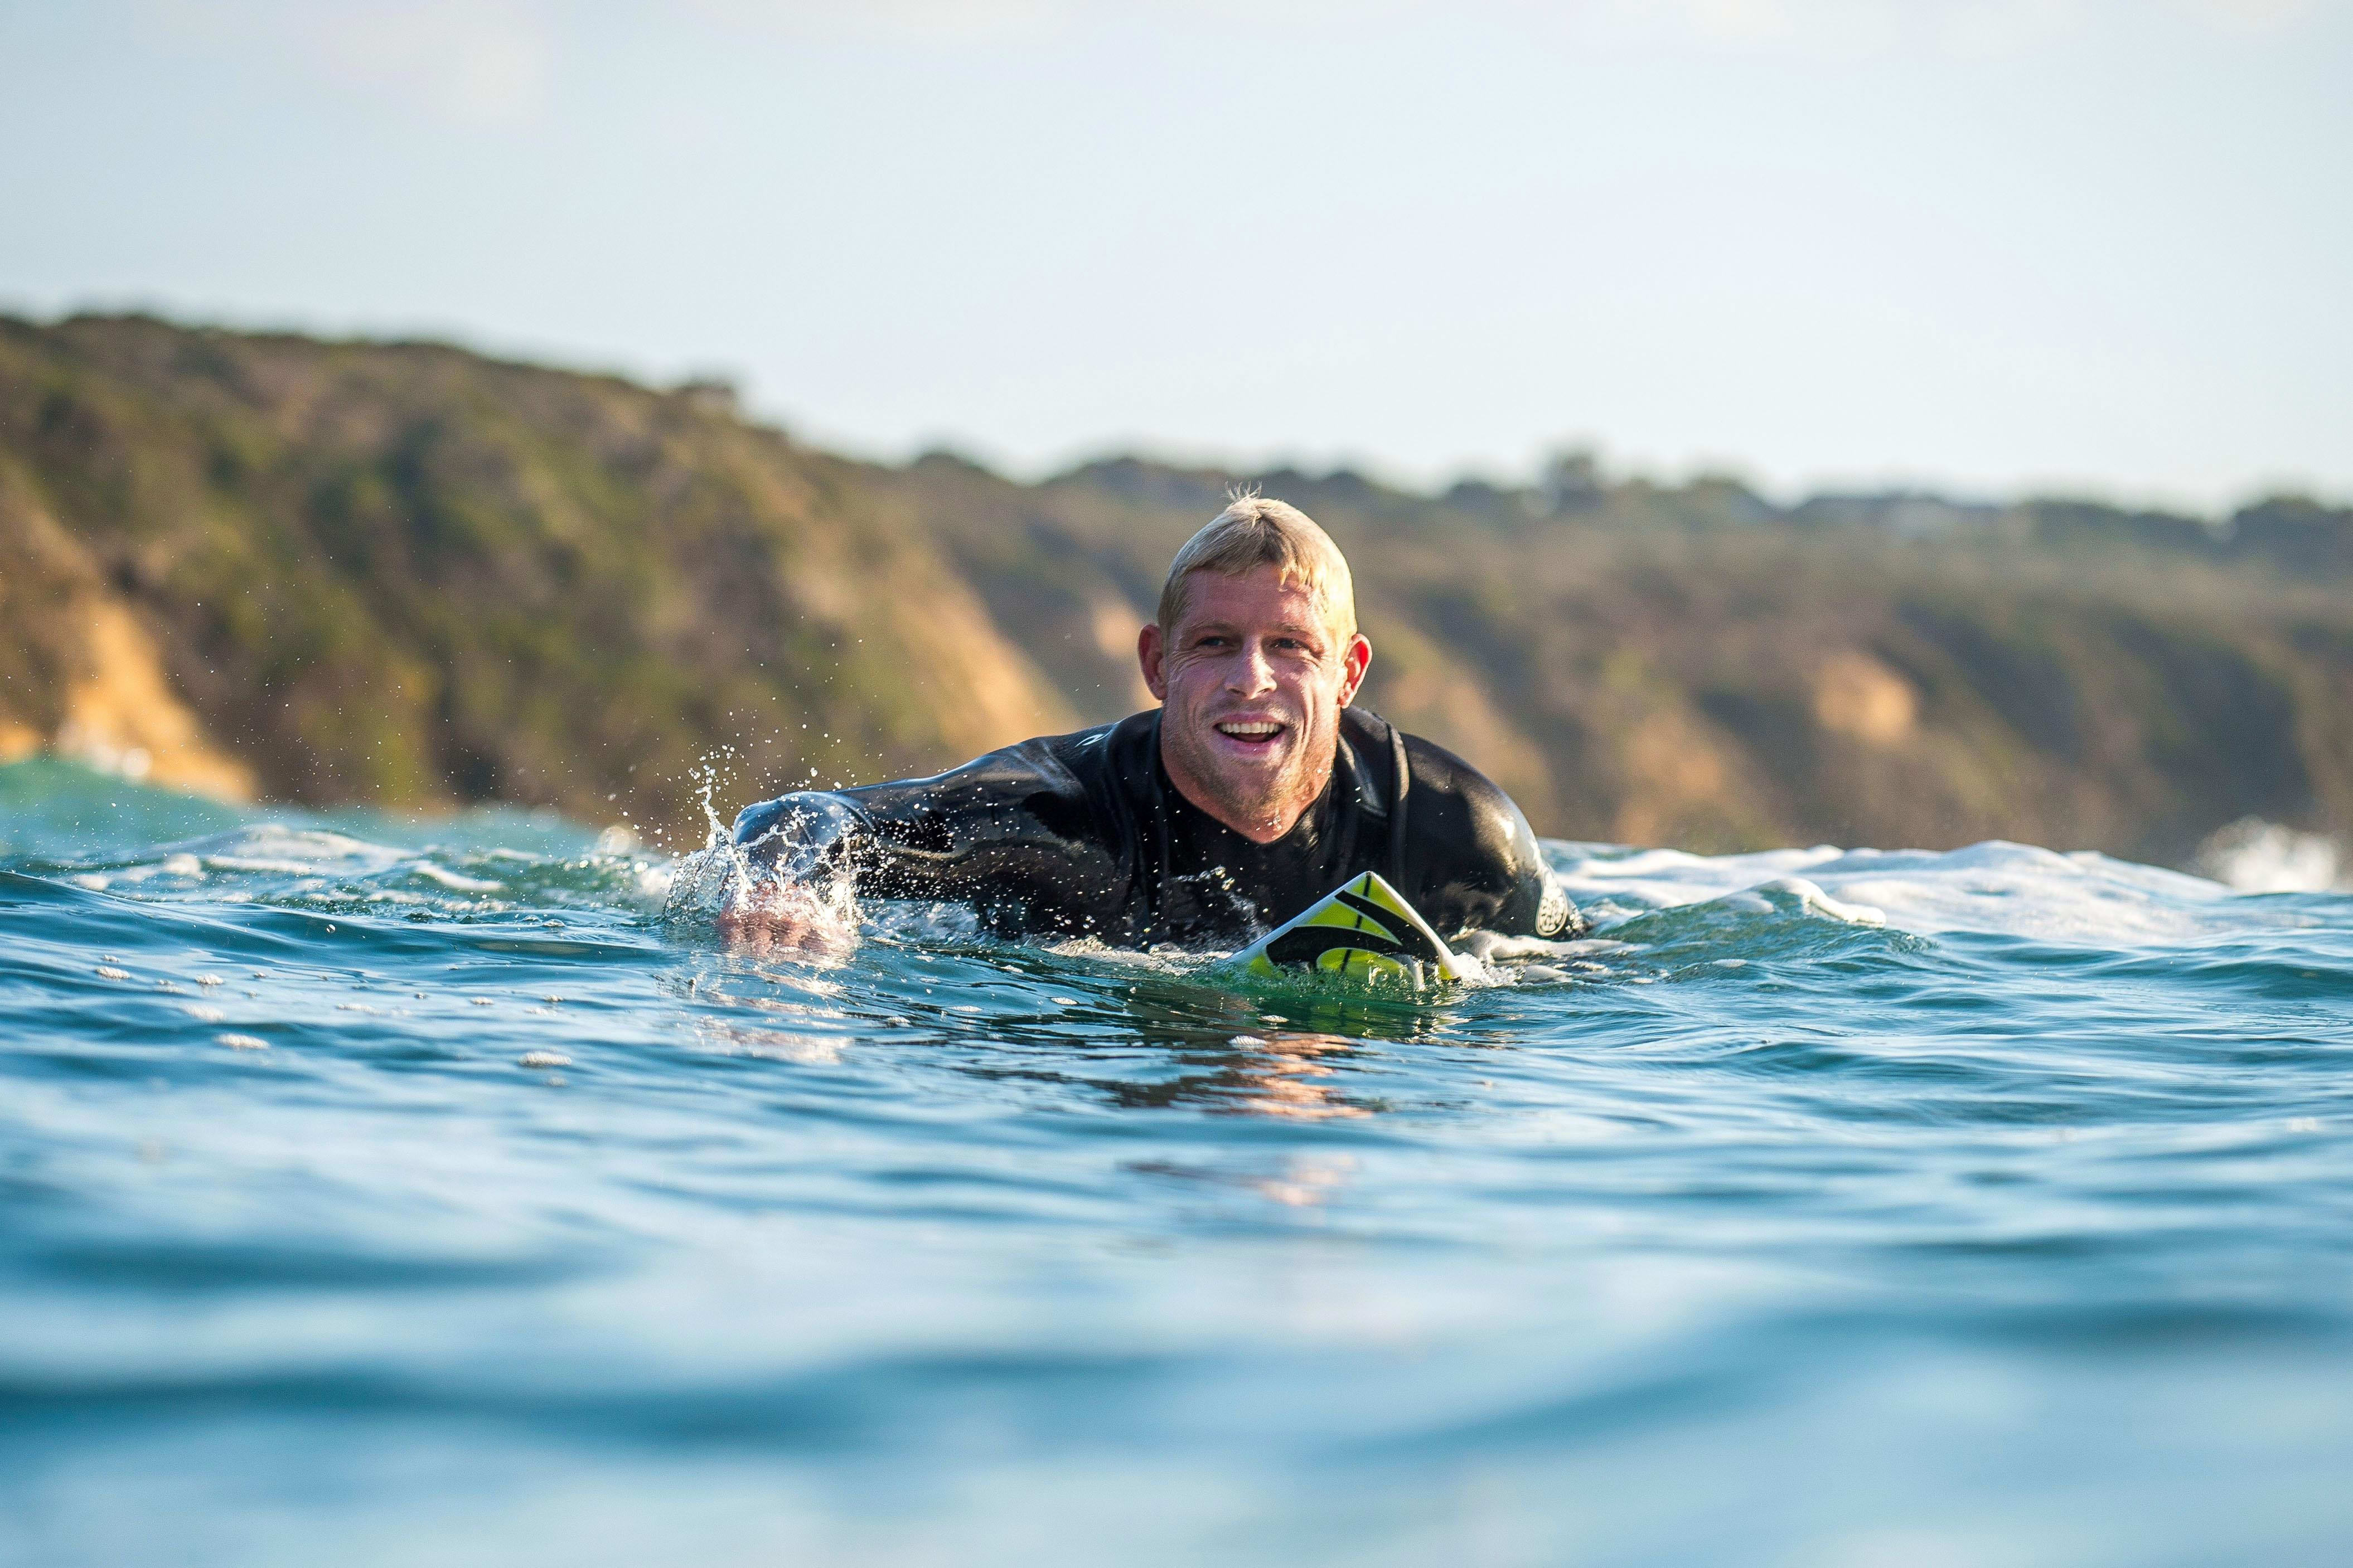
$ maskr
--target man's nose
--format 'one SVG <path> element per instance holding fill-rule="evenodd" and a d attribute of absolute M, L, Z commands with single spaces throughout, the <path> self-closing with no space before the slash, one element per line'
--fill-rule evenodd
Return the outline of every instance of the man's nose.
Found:
<path fill-rule="evenodd" d="M 1253 640 L 1245 645 L 1240 657 L 1229 668 L 1227 684 L 1229 689 L 1246 697 L 1254 696 L 1272 689 L 1275 685 L 1271 660 L 1261 644 Z"/>

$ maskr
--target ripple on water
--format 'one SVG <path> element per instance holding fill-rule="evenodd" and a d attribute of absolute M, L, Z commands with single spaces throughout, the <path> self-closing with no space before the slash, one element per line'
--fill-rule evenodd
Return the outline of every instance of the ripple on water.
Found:
<path fill-rule="evenodd" d="M 2179 873 L 2000 843 L 1943 854 L 1815 848 L 1728 858 L 1555 843 L 1548 852 L 1602 928 L 1583 942 L 1492 946 L 1498 981 L 1430 1006 L 1222 987 L 1194 955 L 997 944 L 955 910 L 870 908 L 857 949 L 827 962 L 735 952 L 662 911 L 681 886 L 668 859 L 544 817 L 246 816 L 107 784 L 101 811 L 58 770 L 0 780 L 1 1193 L 8 1333 L 0 1336 L 0 1509 L 27 1562 L 237 1562 L 1035 1561 L 2031 1562 L 2335 1561 L 2353 1547 L 2353 1409 L 2337 1394 L 2353 1368 L 2353 899 L 2319 892 L 2247 897 Z"/>

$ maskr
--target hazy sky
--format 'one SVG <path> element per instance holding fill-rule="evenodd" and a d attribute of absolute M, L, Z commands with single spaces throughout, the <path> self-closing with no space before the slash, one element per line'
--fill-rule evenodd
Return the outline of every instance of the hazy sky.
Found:
<path fill-rule="evenodd" d="M 1774 488 L 1905 479 L 1993 492 L 2053 485 L 2208 505 L 2284 481 L 2353 495 L 2353 0 L 1356 0 L 893 1 L 860 6 L 735 0 L 649 5 L 0 0 L 0 307 L 40 313 L 138 302 L 190 320 L 455 336 L 486 348 L 657 376 L 728 370 L 757 407 L 807 437 L 887 456 L 941 440 L 1026 473 L 1109 448 L 1366 465 L 1407 479 L 1523 471 L 1557 442 L 1597 441 L 1622 467 L 1731 466 Z"/>

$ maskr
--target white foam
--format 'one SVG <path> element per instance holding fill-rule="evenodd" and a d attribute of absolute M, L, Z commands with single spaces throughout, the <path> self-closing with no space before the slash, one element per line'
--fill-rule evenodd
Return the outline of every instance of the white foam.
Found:
<path fill-rule="evenodd" d="M 427 859 L 420 858 L 409 864 L 405 869 L 422 876 L 446 889 L 455 891 L 483 893 L 504 891 L 504 884 L 492 880 L 468 877 L 443 868 Z"/>
<path fill-rule="evenodd" d="M 1731 908 L 1762 907 L 1772 893 L 1796 894 L 1807 912 L 1858 923 L 1886 924 L 1918 934 L 1970 931 L 2095 945 L 2183 940 L 2226 931 L 2306 923 L 2309 918 L 2235 900 L 2232 889 L 2208 879 L 2126 862 L 2085 850 L 2068 854 L 1995 839 L 1948 852 L 1843 850 L 1829 847 L 1711 857 L 1658 848 L 1628 853 L 1588 844 L 1556 844 L 1554 860 L 1571 896 L 1603 923 L 1634 913 L 1722 900 Z"/>
<path fill-rule="evenodd" d="M 1093 936 L 1060 940 L 1047 946 L 1046 951 L 1060 956 L 1168 974 L 1187 974 L 1230 953 L 1193 952 L 1165 945 L 1145 950 L 1113 946 Z"/>
<path fill-rule="evenodd" d="M 197 858 L 205 868 L 220 870 L 314 876 L 325 873 L 366 875 L 385 870 L 411 857 L 407 852 L 323 829 L 301 828 L 277 824 L 260 824 L 171 847 L 174 852 Z"/>
<path fill-rule="evenodd" d="M 2196 859 L 2200 868 L 2239 892 L 2256 893 L 2353 891 L 2353 859 L 2334 837 L 2306 832 L 2250 816 L 2218 830 L 2203 842 Z"/>
<path fill-rule="evenodd" d="M 1583 903 L 1621 898 L 1645 908 L 1680 907 L 1761 885 L 1839 858 L 1842 852 L 1830 846 L 1709 858 L 1666 847 L 1623 852 L 1604 845 L 1562 844 L 1555 847 L 1567 858 L 1561 868 L 1567 889 Z"/>
<path fill-rule="evenodd" d="M 1833 897 L 1813 880 L 1796 877 L 1783 877 L 1762 885 L 1762 891 L 1778 891 L 1795 896 L 1807 912 L 1852 924 L 1869 926 L 1883 926 L 1888 923 L 1884 910 L 1874 907 L 1846 902 Z"/>

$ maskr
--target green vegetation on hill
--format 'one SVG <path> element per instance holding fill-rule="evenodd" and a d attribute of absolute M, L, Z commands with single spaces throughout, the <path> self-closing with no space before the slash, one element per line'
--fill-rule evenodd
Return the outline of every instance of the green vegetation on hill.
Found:
<path fill-rule="evenodd" d="M 732 744 L 738 773 L 759 780 L 920 767 L 1069 717 L 1053 692 L 859 468 L 743 423 L 708 392 L 657 393 L 615 380 L 504 364 L 434 344 L 347 344 L 177 329 L 145 319 L 79 319 L 51 328 L 0 323 L 0 587 L 10 626 L 0 705 L 22 728 L 52 733 L 66 721 L 93 608 L 126 602 L 154 636 L 172 680 L 216 742 L 252 766 L 265 793 L 291 799 L 420 805 L 493 797 L 671 826 L 686 820 L 700 760 Z"/>
<path fill-rule="evenodd" d="M 54 325 L 0 324 L 0 751 L 60 739 L 168 759 L 211 746 L 277 797 L 425 805 L 492 797 L 692 831 L 697 763 L 733 747 L 727 804 L 791 783 L 928 770 L 1020 735 L 1133 710 L 1134 634 L 1174 546 L 1245 481 L 1303 506 L 1349 549 L 1377 659 L 1365 700 L 1494 772 L 1549 834 L 1715 848 L 1810 841 L 1943 846 L 1995 835 L 2179 863 L 2214 828 L 2245 816 L 2344 833 L 2353 812 L 2353 511 L 2277 497 L 2220 522 L 2065 501 L 1978 506 L 1917 495 L 1823 497 L 1780 510 L 1730 479 L 1615 481 L 1570 457 L 1525 488 L 1468 481 L 1432 498 L 1343 473 L 1238 476 L 1119 458 L 1025 487 L 944 454 L 896 468 L 845 461 L 743 421 L 716 388 L 670 390 L 491 361 L 450 348 L 191 331 L 141 318 L 80 318 Z M 176 698 L 186 734 L 152 717 Z"/>
<path fill-rule="evenodd" d="M 1487 766 L 1550 834 L 1715 849 L 1801 842 L 1942 847 L 1995 836 L 2182 864 L 2214 828 L 2247 816 L 2342 834 L 2353 819 L 2353 511 L 2282 497 L 2221 523 L 2055 500 L 1971 507 L 1920 496 L 1822 498 L 1784 512 L 1730 480 L 1605 483 L 1588 462 L 1569 462 L 1526 489 L 1465 483 L 1435 499 L 1387 489 L 1351 473 L 1243 477 L 1314 514 L 1349 552 L 1376 658 L 1363 700 Z M 1131 639 L 1175 545 L 1219 507 L 1237 477 L 1119 458 L 1024 488 L 943 455 L 881 477 L 903 494 L 1005 625 L 1016 625 L 1082 714 L 1107 718 L 1133 702 Z"/>

